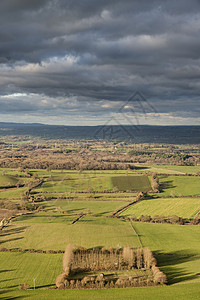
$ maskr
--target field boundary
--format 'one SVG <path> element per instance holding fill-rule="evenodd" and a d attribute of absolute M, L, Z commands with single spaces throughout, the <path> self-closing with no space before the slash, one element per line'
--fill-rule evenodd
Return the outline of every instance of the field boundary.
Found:
<path fill-rule="evenodd" d="M 139 202 L 143 200 L 140 199 L 139 200 L 135 200 L 132 202 L 118 209 L 116 209 L 118 210 L 114 212 L 109 216 L 111 217 L 115 217 L 120 216 L 118 215 L 126 210 L 126 209 Z"/>
<path fill-rule="evenodd" d="M 130 222 L 131 227 L 133 230 L 138 239 L 140 245 L 143 249 L 143 245 L 140 237 L 138 233 L 133 225 L 133 224 L 130 220 L 129 224 Z"/>

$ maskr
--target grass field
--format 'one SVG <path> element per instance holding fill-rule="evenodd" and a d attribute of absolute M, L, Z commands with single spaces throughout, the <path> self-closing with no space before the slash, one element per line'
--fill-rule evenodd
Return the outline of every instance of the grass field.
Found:
<path fill-rule="evenodd" d="M 178 196 L 200 196 L 200 177 L 196 177 L 192 176 L 191 177 L 185 176 L 160 176 L 159 179 L 160 184 L 163 191 L 161 194 L 161 196 L 173 195 Z"/>
<path fill-rule="evenodd" d="M 169 281 L 172 286 L 106 290 L 69 290 L 65 291 L 55 290 L 18 291 L 18 285 L 24 281 L 33 286 L 33 278 L 36 278 L 36 287 L 48 288 L 55 285 L 56 276 L 61 272 L 61 266 L 62 254 L 16 253 L 0 252 L 0 287 L 2 291 L 2 299 L 18 299 L 14 297 L 25 299 L 110 299 L 156 299 L 199 299 L 200 287 L 200 278 L 199 274 L 200 264 L 200 226 L 187 226 L 164 224 L 153 224 L 136 222 L 132 224 L 126 221 L 107 217 L 112 212 L 134 200 L 137 192 L 99 192 L 104 189 L 112 191 L 115 186 L 124 190 L 146 191 L 150 186 L 148 176 L 133 176 L 133 172 L 121 171 L 85 171 L 81 173 L 76 171 L 60 171 L 30 170 L 44 180 L 49 179 L 41 187 L 34 190 L 37 196 L 44 194 L 48 199 L 40 203 L 44 206 L 45 211 L 30 215 L 18 217 L 0 233 L 0 247 L 12 248 L 54 250 L 64 250 L 68 243 L 79 245 L 89 248 L 98 246 L 115 247 L 131 246 L 136 247 L 142 245 L 151 249 L 158 260 L 158 265 L 167 276 Z M 171 215 L 175 214 L 187 218 L 192 218 L 200 208 L 200 199 L 188 197 L 194 195 L 200 195 L 200 177 L 175 176 L 171 175 L 166 177 L 161 176 L 160 181 L 164 192 L 157 194 L 160 198 L 145 200 L 136 204 L 122 213 L 126 216 L 131 215 L 138 217 L 142 215 Z M 140 170 L 147 171 L 157 167 L 161 173 L 186 172 L 196 173 L 197 169 L 183 167 L 159 165 Z M 8 189 L 1 192 L 0 197 L 20 201 L 22 192 L 27 188 Z M 83 216 L 76 224 L 71 223 L 81 212 L 94 214 L 98 216 Z M 13 176 L 15 171 L 10 169 L 6 176 Z M 161 198 L 169 196 L 177 195 L 179 198 Z M 188 196 L 186 199 L 180 195 Z M 49 199 L 53 196 L 57 199 Z M 70 197 L 64 200 L 63 197 Z M 9 292 L 4 290 L 9 288 Z"/>
<path fill-rule="evenodd" d="M 153 251 L 163 272 L 167 275 L 169 283 L 171 284 L 183 282 L 200 282 L 199 270 L 200 268 L 200 226 L 185 226 L 166 224 L 151 224 L 135 222 L 133 225 L 141 240 L 143 246 L 148 247 Z"/>
<path fill-rule="evenodd" d="M 33 279 L 35 279 L 36 287 L 49 287 L 55 285 L 55 278 L 61 273 L 62 269 L 62 254 L 51 254 L 29 253 L 18 253 L 0 252 L 0 262 L 1 260 L 0 269 L 0 275 L 2 272 L 3 280 L 0 280 L 0 289 L 13 288 L 18 288 L 19 284 L 26 282 L 33 288 Z"/>
<path fill-rule="evenodd" d="M 114 177 L 111 177 L 111 181 L 113 186 L 118 188 L 118 190 L 123 191 L 130 190 L 147 192 L 147 191 L 151 190 L 151 186 L 149 180 L 147 176 L 118 176 Z"/>
<path fill-rule="evenodd" d="M 46 208 L 48 207 L 52 208 L 56 206 L 56 207 L 60 208 L 68 213 L 82 213 L 80 212 L 95 214 L 99 216 L 102 215 L 109 215 L 114 210 L 127 204 L 127 202 L 123 201 L 111 201 L 107 200 L 107 201 L 100 200 L 98 201 L 88 200 L 77 201 L 79 200 L 73 201 L 69 201 L 65 199 L 61 200 L 56 200 L 48 201 L 47 204 Z"/>
<path fill-rule="evenodd" d="M 94 178 L 90 177 L 86 178 L 80 175 L 78 178 L 72 178 L 72 177 L 61 180 L 56 179 L 52 178 L 52 180 L 43 183 L 41 187 L 36 190 L 39 192 L 55 192 L 53 191 L 61 192 L 80 191 L 97 190 L 95 191 L 107 190 L 111 190 L 112 188 L 110 177 L 106 176 L 102 177 L 103 178 L 98 177 L 94 177 Z"/>
<path fill-rule="evenodd" d="M 84 217 L 76 223 L 72 225 L 71 223 L 74 217 L 64 217 L 60 215 L 50 217 L 48 216 L 41 215 L 39 216 L 35 216 L 22 218 L 22 221 L 14 222 L 12 226 L 6 228 L 0 238 L 0 247 L 12 248 L 16 247 L 26 249 L 41 249 L 45 250 L 49 249 L 60 250 L 64 250 L 67 244 L 70 243 L 86 247 L 105 246 L 117 247 L 127 245 L 135 247 L 139 246 L 138 238 L 129 223 L 122 220 L 118 220 L 110 218 L 99 217 L 95 218 L 89 217 Z"/>
<path fill-rule="evenodd" d="M 15 199 L 13 200 L 19 199 L 17 200 L 21 199 L 21 196 L 23 192 L 27 190 L 27 188 L 25 187 L 20 187 L 22 188 L 17 188 L 7 189 L 0 192 L 0 199 Z"/>
<path fill-rule="evenodd" d="M 14 177 L 13 177 L 6 175 L 0 175 L 0 187 L 5 187 L 14 186 L 18 183 L 18 179 L 17 179 Z"/>
<path fill-rule="evenodd" d="M 200 198 L 159 198 L 155 199 L 150 199 L 137 203 L 126 210 L 120 215 L 127 216 L 128 216 L 132 215 L 138 218 L 142 215 L 148 215 L 153 216 L 158 215 L 165 216 L 176 215 L 180 217 L 187 218 L 193 218 L 195 215 L 200 209 Z"/>
<path fill-rule="evenodd" d="M 0 289 L 12 288 L 17 287 L 22 283 L 26 282 L 32 289 L 34 286 L 34 278 L 35 280 L 35 287 L 40 288 L 55 287 L 55 279 L 62 271 L 62 254 L 51 254 L 29 253 L 18 253 L 0 252 L 0 261 L 1 259 L 0 272 L 4 272 L 4 280 L 0 281 Z M 107 279 L 108 277 L 114 278 L 120 276 L 127 276 L 127 270 L 117 271 L 113 272 L 105 271 L 103 275 L 107 275 Z M 128 276 L 147 276 L 150 271 L 146 271 L 134 269 L 135 270 L 129 270 Z M 79 273 L 72 278 L 77 278 L 84 277 L 84 274 Z M 90 272 L 90 275 L 97 276 L 100 272 Z M 48 272 L 43 272 L 46 271 L 48 270 Z M 10 277 L 14 274 L 14 276 Z M 89 274 L 89 272 L 86 273 Z"/>
<path fill-rule="evenodd" d="M 195 174 L 199 172 L 200 172 L 200 166 L 184 166 L 166 165 L 158 164 L 152 165 L 148 165 L 140 163 L 141 164 L 135 164 L 139 171 L 142 172 L 150 171 L 153 172 L 165 174 Z"/>
<path fill-rule="evenodd" d="M 130 300 L 169 300 L 169 299 L 176 300 L 199 300 L 200 288 L 200 284 L 188 284 L 186 285 L 176 285 L 172 286 L 160 287 L 154 287 L 118 289 L 92 290 L 34 290 L 30 291 L 8 290 L 4 290 L 0 291 L 0 294 L 3 300 L 14 299 L 49 300 L 53 299 L 58 300 L 70 299 L 71 300 L 125 300 L 123 299 Z"/>

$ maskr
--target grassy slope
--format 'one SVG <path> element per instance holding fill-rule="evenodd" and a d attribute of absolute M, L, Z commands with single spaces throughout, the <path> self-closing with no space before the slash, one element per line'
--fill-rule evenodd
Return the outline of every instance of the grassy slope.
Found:
<path fill-rule="evenodd" d="M 122 213 L 122 215 L 126 216 L 133 215 L 138 218 L 142 215 L 151 215 L 149 216 L 160 215 L 166 216 L 173 215 L 177 215 L 181 217 L 188 218 L 193 218 L 195 215 L 200 209 L 200 198 L 156 198 L 158 199 L 153 199 L 145 200 L 134 205 Z"/>

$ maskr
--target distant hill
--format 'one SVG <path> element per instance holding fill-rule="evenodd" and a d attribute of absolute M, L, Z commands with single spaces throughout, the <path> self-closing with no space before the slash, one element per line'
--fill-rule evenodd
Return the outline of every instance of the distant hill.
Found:
<path fill-rule="evenodd" d="M 38 123 L 22 123 L 6 122 L 0 122 L 0 128 L 4 128 L 15 127 L 27 126 L 25 127 L 32 126 L 44 126 L 42 125 L 46 126 L 44 124 Z"/>
<path fill-rule="evenodd" d="M 113 125 L 91 126 L 75 126 L 53 125 L 48 125 L 37 123 L 6 123 L 0 122 L 0 136 L 23 135 L 27 135 L 35 137 L 39 137 L 45 139 L 86 139 L 88 140 L 103 139 L 121 141 L 131 141 L 135 143 L 156 143 L 179 144 L 200 144 L 200 126 L 157 126 L 141 125 L 137 126 L 131 125 Z"/>

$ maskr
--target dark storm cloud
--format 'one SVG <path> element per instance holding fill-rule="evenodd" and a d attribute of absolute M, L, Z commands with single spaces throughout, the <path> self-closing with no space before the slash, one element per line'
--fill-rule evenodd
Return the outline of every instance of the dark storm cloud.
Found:
<path fill-rule="evenodd" d="M 123 0 L 125 1 L 109 0 L 102 1 L 88 0 L 79 1 L 71 0 L 33 0 L 0 0 L 0 108 L 2 113 L 24 113 L 51 114 L 57 116 L 62 113 L 79 111 L 86 115 L 90 112 L 98 111 L 105 114 L 114 107 L 116 111 L 132 92 L 139 89 L 161 114 L 168 113 L 192 118 L 198 118 L 198 111 L 200 88 L 200 41 L 199 37 L 200 27 L 200 3 L 196 0 L 189 1 L 185 0 L 175 1 Z M 112 106 L 106 105 L 103 101 L 119 104 Z"/>

